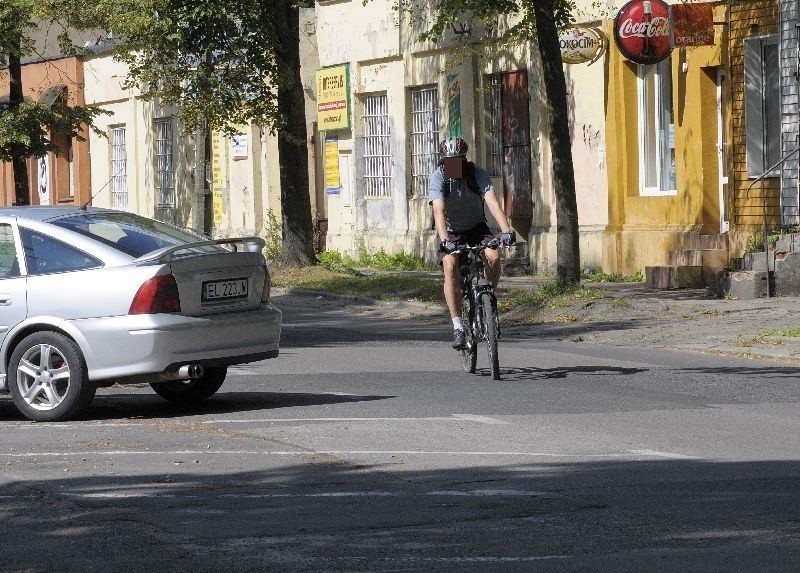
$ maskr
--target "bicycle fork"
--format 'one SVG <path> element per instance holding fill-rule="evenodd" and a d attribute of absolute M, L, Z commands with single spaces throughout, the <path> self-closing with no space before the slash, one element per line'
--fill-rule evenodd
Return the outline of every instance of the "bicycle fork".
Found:
<path fill-rule="evenodd" d="M 497 307 L 497 300 L 490 284 L 479 284 L 473 286 L 472 298 L 473 302 L 473 317 L 475 332 L 479 334 L 481 338 L 487 339 L 487 328 L 494 328 L 496 333 L 496 337 L 499 341 L 501 335 Z M 493 312 L 493 320 L 494 324 L 486 325 L 486 318 L 483 312 L 483 298 L 488 296 Z"/>

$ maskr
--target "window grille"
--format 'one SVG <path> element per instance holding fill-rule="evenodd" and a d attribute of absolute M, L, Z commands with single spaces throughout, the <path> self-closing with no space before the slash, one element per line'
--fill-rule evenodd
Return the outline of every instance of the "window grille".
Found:
<path fill-rule="evenodd" d="M 388 102 L 386 94 L 367 96 L 364 101 L 364 145 L 366 197 L 387 197 L 391 195 L 392 162 L 391 137 L 388 112 Z"/>
<path fill-rule="evenodd" d="M 155 162 L 155 179 L 157 203 L 157 207 L 164 208 L 170 208 L 175 206 L 174 168 L 173 163 L 173 128 L 171 119 L 158 119 L 154 121 L 155 135 Z"/>
<path fill-rule="evenodd" d="M 438 88 L 428 88 L 412 90 L 412 175 L 413 195 L 419 197 L 427 197 L 428 177 L 436 169 L 438 161 L 439 129 L 439 101 Z"/>
<path fill-rule="evenodd" d="M 487 171 L 490 176 L 495 177 L 499 177 L 502 173 L 503 152 L 502 129 L 502 83 L 500 75 L 491 75 L 489 79 L 488 117 L 489 147 Z"/>
<path fill-rule="evenodd" d="M 111 128 L 111 205 L 113 209 L 127 210 L 128 206 L 127 160 L 126 147 L 126 130 L 125 126 L 116 126 Z"/>

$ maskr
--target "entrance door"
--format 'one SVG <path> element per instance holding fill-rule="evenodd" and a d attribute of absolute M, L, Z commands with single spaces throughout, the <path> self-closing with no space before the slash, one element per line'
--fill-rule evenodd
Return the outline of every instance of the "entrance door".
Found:
<path fill-rule="evenodd" d="M 504 200 L 505 212 L 508 217 L 519 219 L 531 219 L 533 213 L 531 171 L 531 154 L 528 79 L 527 69 L 502 74 L 502 133 L 503 161 L 502 170 L 505 196 Z"/>
<path fill-rule="evenodd" d="M 719 69 L 717 73 L 717 102 L 718 122 L 717 137 L 718 159 L 719 187 L 720 225 L 720 233 L 725 233 L 729 231 L 729 216 L 727 158 L 728 149 L 724 95 L 727 88 L 727 75 L 725 70 Z"/>

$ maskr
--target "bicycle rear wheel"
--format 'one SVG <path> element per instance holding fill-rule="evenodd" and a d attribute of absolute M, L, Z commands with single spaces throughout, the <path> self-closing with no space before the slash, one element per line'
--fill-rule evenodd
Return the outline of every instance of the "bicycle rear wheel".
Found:
<path fill-rule="evenodd" d="M 486 340 L 489 360 L 493 380 L 500 380 L 500 373 L 497 340 L 497 329 L 498 321 L 496 308 L 490 295 L 485 294 L 480 297 L 480 307 L 482 314 L 482 327 L 484 331 L 481 336 Z"/>
<path fill-rule="evenodd" d="M 477 335 L 474 329 L 473 322 L 474 311 L 472 311 L 472 306 L 469 295 L 465 295 L 462 299 L 461 308 L 461 314 L 466 343 L 466 347 L 460 351 L 462 365 L 465 371 L 469 373 L 475 373 L 477 361 Z"/>

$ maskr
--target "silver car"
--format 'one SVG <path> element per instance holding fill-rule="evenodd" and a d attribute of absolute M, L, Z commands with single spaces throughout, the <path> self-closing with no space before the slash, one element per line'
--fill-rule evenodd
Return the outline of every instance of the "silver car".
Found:
<path fill-rule="evenodd" d="M 197 402 L 214 394 L 222 386 L 229 366 L 278 356 L 282 314 L 270 301 L 270 279 L 263 251 L 264 241 L 257 237 L 211 240 L 186 230 L 127 212 L 74 206 L 0 207 L 0 392 L 9 392 L 21 414 L 35 421 L 55 421 L 74 417 L 91 402 L 98 387 L 147 382 L 163 398 L 180 403 Z"/>

